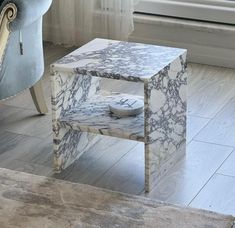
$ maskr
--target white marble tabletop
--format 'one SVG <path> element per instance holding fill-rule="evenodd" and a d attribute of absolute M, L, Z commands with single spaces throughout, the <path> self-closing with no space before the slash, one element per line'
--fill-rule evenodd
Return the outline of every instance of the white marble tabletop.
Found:
<path fill-rule="evenodd" d="M 102 39 L 95 39 L 87 44 L 59 60 L 53 65 L 55 71 L 75 72 L 84 75 L 90 75 L 98 77 L 127 80 L 128 81 L 143 81 L 151 79 L 153 77 L 166 67 L 171 67 L 171 70 L 178 71 L 186 66 L 186 50 L 177 48 L 159 46 L 135 43 Z"/>

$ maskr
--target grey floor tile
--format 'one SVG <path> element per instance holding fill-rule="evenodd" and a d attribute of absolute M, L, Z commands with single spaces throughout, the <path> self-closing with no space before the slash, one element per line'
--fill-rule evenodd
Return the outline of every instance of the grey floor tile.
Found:
<path fill-rule="evenodd" d="M 188 115 L 187 118 L 187 143 L 189 143 L 200 131 L 201 130 L 207 125 L 210 120 L 211 119 L 198 117 L 196 116 L 192 116 Z"/>
<path fill-rule="evenodd" d="M 235 177 L 235 151 L 234 151 L 223 164 L 217 172 L 217 173 L 226 175 L 233 176 Z"/>
<path fill-rule="evenodd" d="M 124 156 L 111 168 L 101 177 L 94 183 L 95 186 L 123 192 L 131 194 L 138 194 L 143 191 L 144 187 L 144 143 L 139 143 L 135 147 Z"/>
<path fill-rule="evenodd" d="M 191 207 L 200 208 L 226 214 L 231 214 L 235 216 L 235 177 L 226 176 L 217 174 L 212 177 L 212 178 L 198 195 L 193 201 L 190 205 Z"/>
<path fill-rule="evenodd" d="M 224 145 L 231 146 L 235 147 L 235 136 L 234 131 L 235 133 L 235 98 L 234 98 L 230 100 L 230 101 L 221 111 L 195 138 L 197 140 L 198 140 Z"/>
<path fill-rule="evenodd" d="M 187 151 L 186 158 L 179 163 L 171 172 L 164 177 L 154 189 L 150 192 L 149 197 L 173 203 L 184 205 L 188 205 L 190 202 L 211 177 L 230 154 L 233 150 L 233 148 L 200 142 L 193 141 L 187 146 Z"/>
<path fill-rule="evenodd" d="M 18 160 L 23 162 L 34 163 L 40 165 L 51 167 L 52 167 L 52 141 L 51 137 L 46 140 L 42 140 L 38 138 L 22 135 L 16 134 L 11 132 L 7 132 L 1 131 L 0 134 L 0 166 L 7 162 L 9 163 L 14 160 Z"/>
<path fill-rule="evenodd" d="M 50 114 L 42 116 L 43 115 L 38 115 L 38 113 L 37 112 L 32 110 L 22 109 L 10 106 L 5 105 L 1 105 L 0 108 L 0 114 L 1 112 L 0 121 L 0 130 L 9 131 L 15 133 L 24 135 L 37 137 L 42 138 L 47 138 L 52 132 L 52 123 L 51 116 Z"/>
<path fill-rule="evenodd" d="M 234 88 L 235 80 L 235 70 L 231 69 L 219 67 L 215 67 L 204 65 L 197 64 L 193 64 L 192 67 L 189 67 L 189 86 L 188 93 L 189 97 L 188 104 L 188 110 L 190 115 L 194 115 L 203 117 L 208 118 L 213 118 L 223 107 L 232 97 L 235 97 L 235 92 Z"/>

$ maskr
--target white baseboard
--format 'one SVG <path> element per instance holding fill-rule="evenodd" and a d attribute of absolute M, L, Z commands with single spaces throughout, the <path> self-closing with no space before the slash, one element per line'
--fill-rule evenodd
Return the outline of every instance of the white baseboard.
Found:
<path fill-rule="evenodd" d="M 196 21 L 172 18 L 150 15 L 135 14 L 135 30 L 131 36 L 130 41 L 146 43 L 184 48 L 188 49 L 188 60 L 191 62 L 234 68 L 235 68 L 235 27 L 233 26 L 212 23 L 200 22 Z"/>

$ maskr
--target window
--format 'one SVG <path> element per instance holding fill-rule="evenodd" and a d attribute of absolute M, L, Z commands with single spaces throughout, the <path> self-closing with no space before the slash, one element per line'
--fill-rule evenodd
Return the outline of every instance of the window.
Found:
<path fill-rule="evenodd" d="M 167 16 L 184 18 L 191 19 L 206 21 L 223 23 L 230 24 L 235 24 L 235 0 L 141 0 L 139 4 L 138 4 L 136 8 L 136 12 L 152 14 L 159 15 Z"/>

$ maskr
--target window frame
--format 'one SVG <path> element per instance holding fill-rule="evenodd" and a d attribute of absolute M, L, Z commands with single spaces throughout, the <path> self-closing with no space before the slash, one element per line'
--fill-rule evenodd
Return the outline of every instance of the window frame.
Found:
<path fill-rule="evenodd" d="M 235 0 L 140 0 L 136 7 L 135 12 L 140 13 L 144 13 L 156 15 L 175 17 L 180 18 L 197 20 L 213 22 L 229 24 L 235 25 Z"/>

